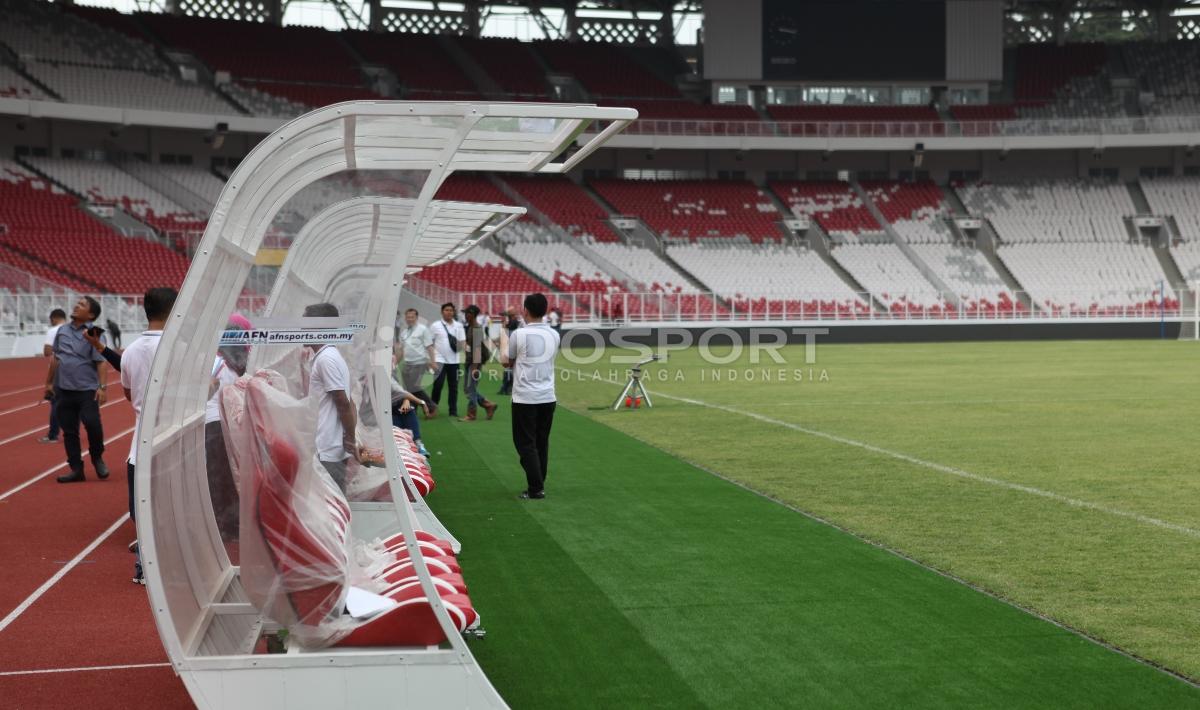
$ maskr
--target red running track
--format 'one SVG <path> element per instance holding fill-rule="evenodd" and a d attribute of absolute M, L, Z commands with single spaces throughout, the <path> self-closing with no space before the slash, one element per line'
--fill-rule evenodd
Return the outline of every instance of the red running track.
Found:
<path fill-rule="evenodd" d="M 0 591 L 0 707 L 6 710 L 75 707 L 97 710 L 128 708 L 188 708 L 193 707 L 181 682 L 170 668 L 156 631 L 144 588 L 131 582 L 134 558 L 126 548 L 136 534 L 127 516 L 125 465 L 134 417 L 115 380 L 102 415 L 107 443 L 105 459 L 113 473 L 107 481 L 98 481 L 87 463 L 88 482 L 64 485 L 53 480 L 66 469 L 62 444 L 39 444 L 36 440 L 45 434 L 48 410 L 38 403 L 48 361 L 42 358 L 6 360 L 0 374 L 0 496 L 0 556 L 4 569 Z"/>

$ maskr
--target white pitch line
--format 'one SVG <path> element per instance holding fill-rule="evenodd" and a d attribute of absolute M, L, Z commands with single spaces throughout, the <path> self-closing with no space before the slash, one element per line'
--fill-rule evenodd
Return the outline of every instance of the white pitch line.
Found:
<path fill-rule="evenodd" d="M 0 411 L 0 416 L 19 412 L 45 404 L 46 400 L 40 399 L 33 403 L 11 408 L 6 410 Z M 31 390 L 44 389 L 44 386 L 36 386 L 34 387 L 14 391 L 6 394 L 15 394 Z M 112 379 L 107 382 L 109 385 L 120 382 L 119 379 Z M 7 396 L 4 394 L 0 394 L 0 398 Z M 113 400 L 115 402 L 120 400 Z"/>
<path fill-rule="evenodd" d="M 1004 489 L 1016 491 L 1048 499 L 1074 507 L 1090 510 L 1128 519 L 1144 524 L 1200 539 L 1200 530 L 1133 512 L 1105 506 L 1038 488 L 978 474 L 958 468 L 922 459 L 900 452 L 887 449 L 864 442 L 817 430 L 725 405 L 714 404 L 694 399 L 676 396 L 660 392 L 653 392 L 653 397 L 660 397 L 746 417 L 837 443 L 858 448 L 932 470 Z M 609 378 L 598 378 L 591 374 L 590 379 L 606 381 L 619 386 L 622 382 Z"/>
<path fill-rule="evenodd" d="M 2 632 L 26 611 L 30 607 L 90 554 L 129 519 L 129 513 L 124 513 L 105 531 L 23 601 L 11 612 L 0 621 L 0 632 Z"/>
<path fill-rule="evenodd" d="M 45 674 L 83 672 L 150 668 L 171 667 L 170 663 L 163 662 L 159 663 L 128 664 L 64 668 L 26 670 L 18 671 L 0 671 L 0 677 Z"/>
<path fill-rule="evenodd" d="M 49 424 L 42 424 L 42 425 L 21 433 L 0 441 L 0 446 L 7 444 L 22 438 L 46 429 Z M 115 400 L 105 404 L 100 407 L 100 409 L 108 408 L 125 400 Z"/>
<path fill-rule="evenodd" d="M 4 500 L 23 489 L 67 466 L 67 462 L 63 462 L 37 475 L 23 483 L 7 491 L 0 495 L 0 501 Z M 104 441 L 106 446 L 120 438 L 134 431 L 135 427 L 131 427 Z"/>

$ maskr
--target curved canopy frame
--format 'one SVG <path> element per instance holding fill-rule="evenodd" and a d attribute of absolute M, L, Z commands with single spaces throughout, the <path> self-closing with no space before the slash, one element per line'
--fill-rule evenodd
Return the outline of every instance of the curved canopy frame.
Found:
<path fill-rule="evenodd" d="M 395 447 L 383 447 L 392 494 L 391 531 L 403 533 L 422 584 L 448 640 L 448 648 L 340 649 L 269 655 L 252 653 L 265 620 L 247 599 L 214 522 L 205 469 L 204 417 L 213 360 L 219 339 L 273 218 L 292 196 L 317 180 L 341 171 L 408 170 L 424 176 L 417 198 L 354 198 L 329 207 L 313 218 L 287 252 L 267 313 L 276 315 L 319 297 L 359 298 L 358 316 L 368 329 L 356 339 L 362 347 L 377 421 L 387 421 L 395 310 L 406 272 L 449 259 L 520 214 L 513 208 L 433 201 L 433 196 L 451 171 L 468 170 L 561 173 L 573 167 L 637 116 L 633 110 L 572 105 L 355 102 L 322 108 L 284 125 L 255 148 L 229 179 L 215 207 L 155 357 L 137 437 L 136 504 L 138 535 L 152 609 L 167 654 L 199 707 L 365 707 L 377 705 L 492 707 L 503 706 L 451 624 L 416 545 L 417 525 Z M 566 160 L 555 162 L 594 120 L 609 124 Z"/>

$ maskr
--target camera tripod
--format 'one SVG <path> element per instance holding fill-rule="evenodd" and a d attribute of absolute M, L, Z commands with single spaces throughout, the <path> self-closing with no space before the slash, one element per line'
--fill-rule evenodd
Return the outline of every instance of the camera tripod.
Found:
<path fill-rule="evenodd" d="M 637 363 L 631 368 L 628 381 L 623 390 L 614 403 L 613 410 L 619 410 L 623 401 L 628 397 L 632 396 L 644 401 L 646 407 L 652 407 L 652 401 L 641 380 L 642 366 L 660 359 L 657 354 Z"/>

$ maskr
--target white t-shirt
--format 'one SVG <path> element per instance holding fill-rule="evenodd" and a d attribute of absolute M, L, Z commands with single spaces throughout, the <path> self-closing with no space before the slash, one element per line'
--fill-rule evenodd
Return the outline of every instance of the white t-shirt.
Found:
<path fill-rule="evenodd" d="M 130 390 L 132 406 L 135 412 L 135 435 L 131 442 L 127 463 L 134 464 L 136 460 L 137 444 L 140 433 L 141 416 L 145 393 L 154 356 L 161 339 L 162 330 L 149 330 L 144 332 L 122 352 L 120 380 L 122 387 Z"/>
<path fill-rule="evenodd" d="M 405 327 L 400 333 L 400 340 L 403 347 L 403 359 L 406 364 L 422 364 L 428 362 L 428 348 L 434 341 L 434 337 L 428 326 L 418 322 L 412 328 Z"/>
<path fill-rule="evenodd" d="M 309 379 L 309 397 L 319 397 L 316 437 L 316 447 L 319 459 L 323 461 L 338 462 L 345 460 L 348 455 L 343 445 L 343 429 L 331 392 L 344 391 L 349 397 L 350 377 L 348 367 L 344 359 L 335 347 L 325 345 L 319 349 L 313 359 Z"/>
<path fill-rule="evenodd" d="M 557 327 L 559 324 L 559 317 L 557 313 L 552 311 L 547 314 L 546 318 L 546 322 L 549 326 L 553 327 Z"/>
<path fill-rule="evenodd" d="M 221 420 L 221 416 L 218 398 L 223 387 L 234 382 L 238 379 L 237 373 L 225 363 L 223 358 L 216 356 L 211 375 L 211 377 L 217 379 L 217 387 L 212 396 L 206 404 L 205 423 L 217 422 Z"/>
<path fill-rule="evenodd" d="M 465 332 L 462 324 L 454 320 L 448 324 L 443 320 L 438 320 L 429 327 L 434 337 L 435 354 L 437 362 L 443 364 L 457 364 L 460 360 L 459 356 L 465 340 Z M 452 335 L 458 340 L 459 346 L 458 353 L 451 349 L 449 345 L 448 335 Z"/>
<path fill-rule="evenodd" d="M 561 336 L 545 323 L 533 323 L 511 332 L 508 343 L 508 357 L 514 362 L 513 373 L 512 402 L 520 404 L 539 404 L 555 402 L 555 359 Z"/>
<path fill-rule="evenodd" d="M 53 347 L 55 338 L 62 325 L 63 324 L 59 324 L 51 327 L 48 329 L 45 341 L 45 345 Z"/>

